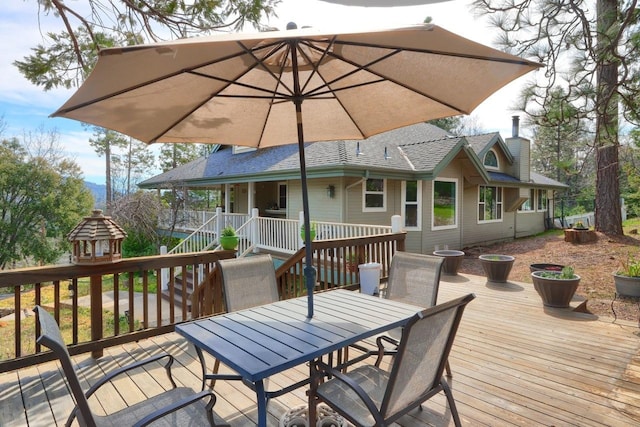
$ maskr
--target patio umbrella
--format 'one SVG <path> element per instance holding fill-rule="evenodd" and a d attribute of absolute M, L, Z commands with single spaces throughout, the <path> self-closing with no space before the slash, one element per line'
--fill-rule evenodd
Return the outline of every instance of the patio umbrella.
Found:
<path fill-rule="evenodd" d="M 95 69 L 81 87 L 53 116 L 67 117 L 118 131 L 148 143 L 212 143 L 264 147 L 298 142 L 302 188 L 306 254 L 305 281 L 308 292 L 308 316 L 313 317 L 313 293 L 315 274 L 312 263 L 309 210 L 304 143 L 323 140 L 360 139 L 388 130 L 428 120 L 469 113 L 486 98 L 507 83 L 541 65 L 471 41 L 434 25 L 426 24 L 397 29 L 324 34 L 314 29 L 279 31 L 254 34 L 228 34 L 101 50 Z"/>

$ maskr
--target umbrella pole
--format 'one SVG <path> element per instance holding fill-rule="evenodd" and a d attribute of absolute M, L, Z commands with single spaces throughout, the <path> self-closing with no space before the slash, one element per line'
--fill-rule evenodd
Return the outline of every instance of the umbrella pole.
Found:
<path fill-rule="evenodd" d="M 313 295 L 316 279 L 316 270 L 313 266 L 313 255 L 311 235 L 311 229 L 309 215 L 309 202 L 306 169 L 304 143 L 299 141 L 299 152 L 301 176 L 303 211 L 304 217 L 303 221 L 304 227 L 305 255 L 305 260 L 304 275 L 307 293 L 308 311 L 307 318 L 312 318 L 314 313 L 313 300 Z M 299 133 L 301 133 L 302 124 L 298 123 Z"/>
<path fill-rule="evenodd" d="M 312 318 L 314 313 L 313 294 L 315 288 L 316 276 L 316 271 L 313 265 L 313 256 L 310 221 L 309 217 L 310 213 L 307 181 L 306 164 L 304 141 L 302 115 L 302 98 L 298 73 L 297 52 L 297 45 L 295 41 L 290 41 L 291 51 L 293 78 L 293 86 L 294 94 L 293 101 L 295 106 L 298 138 L 298 146 L 301 176 L 304 232 L 305 254 L 305 260 L 304 275 L 307 294 L 308 313 L 307 317 Z"/>

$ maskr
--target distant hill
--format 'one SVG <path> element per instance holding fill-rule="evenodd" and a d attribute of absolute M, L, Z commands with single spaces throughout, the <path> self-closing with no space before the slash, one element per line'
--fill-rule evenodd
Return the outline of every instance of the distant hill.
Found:
<path fill-rule="evenodd" d="M 95 201 L 95 207 L 101 209 L 105 209 L 106 205 L 106 187 L 107 186 L 85 181 L 85 185 L 92 193 L 94 197 Z"/>

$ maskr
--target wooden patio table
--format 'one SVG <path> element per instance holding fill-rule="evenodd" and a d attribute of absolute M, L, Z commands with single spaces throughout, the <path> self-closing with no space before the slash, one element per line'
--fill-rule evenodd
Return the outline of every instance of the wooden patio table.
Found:
<path fill-rule="evenodd" d="M 403 325 L 421 308 L 408 304 L 345 290 L 336 290 L 314 294 L 314 318 L 307 318 L 307 305 L 306 296 L 277 302 L 248 309 L 192 321 L 176 326 L 176 331 L 194 344 L 203 365 L 203 377 L 207 378 L 202 351 L 207 352 L 235 371 L 257 392 L 258 426 L 266 427 L 267 413 L 267 402 L 270 392 L 265 391 L 264 380 L 273 375 L 341 349 L 351 344 Z"/>

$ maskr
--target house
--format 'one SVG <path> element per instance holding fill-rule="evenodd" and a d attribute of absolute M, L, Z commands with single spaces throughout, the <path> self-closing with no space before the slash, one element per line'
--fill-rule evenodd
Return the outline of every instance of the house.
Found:
<path fill-rule="evenodd" d="M 553 216 L 553 192 L 565 189 L 566 185 L 530 171 L 530 141 L 519 136 L 518 118 L 514 117 L 512 137 L 503 140 L 498 132 L 468 137 L 455 136 L 430 124 L 422 123 L 386 132 L 361 141 L 348 140 L 308 143 L 305 148 L 310 202 L 311 220 L 350 223 L 388 225 L 393 215 L 400 215 L 407 233 L 406 248 L 411 251 L 429 253 L 438 245 L 455 249 L 531 235 L 544 231 Z M 298 148 L 294 144 L 257 150 L 243 147 L 217 146 L 210 155 L 151 178 L 139 184 L 141 188 L 158 190 L 171 188 L 208 189 L 218 191 L 229 212 L 248 213 L 253 207 L 258 208 L 261 216 L 297 219 L 302 208 Z"/>

